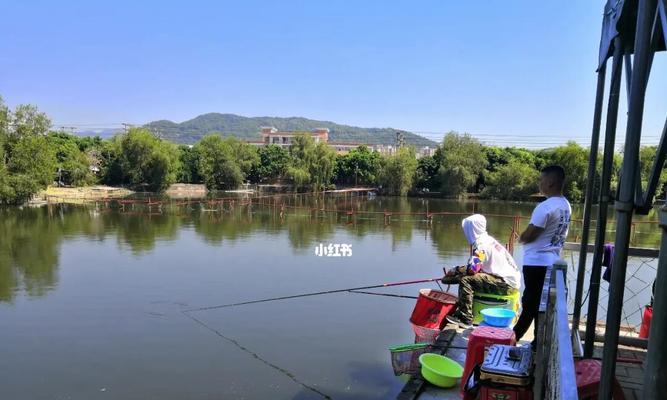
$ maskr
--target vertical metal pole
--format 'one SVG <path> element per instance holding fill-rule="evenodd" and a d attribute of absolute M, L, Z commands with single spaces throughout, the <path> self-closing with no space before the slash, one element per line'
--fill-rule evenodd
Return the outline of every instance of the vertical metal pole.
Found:
<path fill-rule="evenodd" d="M 597 156 L 599 149 L 599 138 L 605 87 L 606 69 L 606 62 L 598 72 L 596 97 L 595 104 L 589 160 L 587 178 L 583 216 L 583 225 L 575 294 L 573 315 L 572 334 L 578 336 L 579 325 L 581 313 L 582 296 L 584 284 L 591 215 L 590 216 L 594 193 L 594 186 L 596 172 Z"/>
<path fill-rule="evenodd" d="M 620 89 L 622 70 L 622 58 L 621 41 L 617 38 L 614 42 L 614 54 L 612 64 L 612 69 L 605 132 L 605 140 L 599 196 L 595 243 L 589 286 L 588 309 L 586 324 L 586 330 L 584 342 L 584 357 L 589 358 L 593 355 L 599 296 L 602 257 L 607 223 L 608 206 L 610 199 L 610 185 L 612 172 L 615 140 L 617 126 Z"/>
<path fill-rule="evenodd" d="M 667 155 L 667 121 L 666 119 L 662 132 L 661 137 L 651 171 L 645 192 L 641 201 L 641 208 L 636 212 L 643 214 L 648 214 L 652 207 L 654 195 L 658 189 L 659 180 L 665 163 L 665 159 Z"/>
<path fill-rule="evenodd" d="M 662 206 L 660 213 L 660 225 L 662 229 L 662 234 L 660 252 L 655 287 L 659 289 L 655 292 L 653 307 L 653 316 L 650 329 L 645 371 L 644 380 L 644 390 L 643 397 L 649 399 L 657 399 L 664 395 L 665 389 L 667 386 L 667 351 L 665 338 L 667 334 L 667 225 L 667 206 Z"/>
<path fill-rule="evenodd" d="M 667 253 L 667 209 L 664 205 L 660 212 L 660 224 L 662 231 L 661 246 L 656 279 L 654 287 L 659 289 L 654 295 L 653 308 L 654 318 L 651 323 L 644 381 L 644 398 L 660 398 L 667 386 L 667 353 L 664 339 L 667 333 Z M 665 8 L 667 4 L 663 1 L 660 8 L 660 16 L 663 29 L 667 28 L 667 17 Z M 665 133 L 667 129 L 667 121 L 661 141 L 665 138 Z"/>
<path fill-rule="evenodd" d="M 626 91 L 627 99 L 630 99 L 631 92 L 630 92 L 632 77 L 632 49 L 629 45 L 624 57 L 626 73 Z M 628 106 L 629 108 L 629 103 Z"/>
<path fill-rule="evenodd" d="M 638 161 L 647 76 L 649 71 L 650 49 L 650 41 L 656 9 L 656 0 L 639 0 L 637 22 L 631 91 L 629 102 L 624 157 L 622 171 L 622 179 L 618 193 L 618 198 L 615 204 L 617 219 L 617 227 L 615 245 L 615 251 L 611 276 L 605 338 L 599 396 L 599 400 L 607 400 L 612 398 L 612 387 L 615 376 L 616 359 L 618 351 L 618 337 L 620 328 L 630 235 L 630 231 L 635 201 L 635 171 L 639 167 Z"/>

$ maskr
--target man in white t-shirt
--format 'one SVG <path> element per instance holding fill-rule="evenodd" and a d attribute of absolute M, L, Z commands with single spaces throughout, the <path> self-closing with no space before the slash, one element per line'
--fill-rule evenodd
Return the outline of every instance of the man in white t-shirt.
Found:
<path fill-rule="evenodd" d="M 559 166 L 548 166 L 541 171 L 539 187 L 541 192 L 548 198 L 534 208 L 529 225 L 520 237 L 524 252 L 523 261 L 524 290 L 522 298 L 522 313 L 514 328 L 517 341 L 521 338 L 530 327 L 538 312 L 547 266 L 553 265 L 560 257 L 560 252 L 566 239 L 571 217 L 571 205 L 563 195 L 565 176 L 563 168 Z"/>
<path fill-rule="evenodd" d="M 447 316 L 447 320 L 463 328 L 467 328 L 471 326 L 473 319 L 472 307 L 474 292 L 479 291 L 490 294 L 506 295 L 510 292 L 520 290 L 521 277 L 520 272 L 511 254 L 495 239 L 486 232 L 486 218 L 478 213 L 465 218 L 462 222 L 462 228 L 467 241 L 472 247 L 472 253 L 466 265 L 454 268 L 446 272 L 443 283 L 454 284 L 459 284 L 459 293 L 456 310 L 453 315 Z"/>

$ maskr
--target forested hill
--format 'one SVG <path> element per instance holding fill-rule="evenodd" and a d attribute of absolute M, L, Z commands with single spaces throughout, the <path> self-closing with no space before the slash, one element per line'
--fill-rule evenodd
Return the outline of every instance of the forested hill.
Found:
<path fill-rule="evenodd" d="M 308 131 L 318 128 L 326 128 L 330 129 L 329 140 L 337 142 L 354 142 L 374 144 L 394 144 L 396 139 L 396 130 L 389 128 L 363 128 L 338 124 L 326 121 L 320 121 L 297 117 L 284 118 L 274 117 L 247 117 L 231 114 L 210 113 L 201 115 L 190 120 L 180 123 L 164 120 L 151 122 L 145 125 L 154 132 L 158 132 L 162 137 L 183 144 L 192 144 L 199 140 L 206 134 L 212 132 L 218 132 L 225 136 L 233 136 L 246 140 L 260 140 L 260 126 L 272 126 L 280 130 L 301 131 Z M 415 134 L 405 132 L 406 143 L 418 146 L 435 146 L 435 142 Z"/>

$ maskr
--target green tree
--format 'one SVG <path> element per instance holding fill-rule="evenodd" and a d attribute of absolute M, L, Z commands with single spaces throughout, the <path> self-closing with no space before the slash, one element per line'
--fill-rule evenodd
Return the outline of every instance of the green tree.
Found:
<path fill-rule="evenodd" d="M 575 202 L 583 201 L 583 196 L 586 186 L 587 174 L 589 155 L 589 151 L 573 141 L 569 141 L 566 145 L 557 147 L 550 151 L 545 152 L 550 163 L 561 166 L 565 170 L 566 178 L 564 193 L 567 198 Z"/>
<path fill-rule="evenodd" d="M 537 163 L 544 164 L 539 161 L 535 152 L 530 150 L 520 148 L 508 147 L 503 148 L 495 146 L 485 146 L 484 151 L 486 155 L 488 163 L 486 168 L 482 175 L 482 182 L 484 187 L 481 191 L 482 196 L 489 198 L 510 199 L 518 200 L 526 198 L 537 191 L 539 177 Z M 520 167 L 517 171 L 512 170 L 507 166 Z M 524 180 L 529 177 L 535 178 L 533 182 Z M 500 184 L 505 185 L 504 187 L 494 187 Z M 508 177 L 500 175 L 509 173 Z M 514 181 L 514 186 L 510 185 Z"/>
<path fill-rule="evenodd" d="M 418 159 L 418 164 L 415 177 L 415 188 L 419 190 L 426 189 L 430 191 L 438 190 L 440 186 L 438 173 L 439 169 L 439 163 L 435 156 L 425 156 Z"/>
<path fill-rule="evenodd" d="M 485 146 L 484 149 L 485 156 L 487 160 L 487 166 L 486 168 L 488 172 L 495 172 L 501 167 L 507 164 L 511 160 L 512 156 L 509 151 L 509 148 L 504 148 L 496 146 Z"/>
<path fill-rule="evenodd" d="M 334 150 L 329 147 L 326 143 L 320 142 L 315 145 L 313 158 L 309 167 L 310 169 L 311 181 L 312 189 L 315 191 L 324 189 L 330 185 L 332 180 L 336 161 L 336 154 Z"/>
<path fill-rule="evenodd" d="M 6 163 L 5 154 L 6 149 L 5 146 L 8 138 L 9 130 L 9 126 L 10 112 L 9 108 L 5 104 L 3 99 L 0 95 L 0 157 L 0 165 L 4 165 L 5 161 Z"/>
<path fill-rule="evenodd" d="M 256 147 L 240 140 L 234 137 L 224 138 L 225 143 L 231 148 L 233 157 L 243 174 L 243 181 L 250 174 L 260 161 L 260 159 Z"/>
<path fill-rule="evenodd" d="M 42 136 L 29 136 L 18 139 L 13 146 L 9 160 L 6 169 L 8 175 L 7 178 L 8 187 L 2 190 L 5 202 L 18 204 L 29 200 L 33 195 L 53 182 L 53 178 L 56 165 L 55 155 L 49 146 L 46 137 Z"/>
<path fill-rule="evenodd" d="M 179 152 L 180 169 L 177 177 L 178 182 L 187 183 L 198 183 L 202 181 L 199 171 L 200 155 L 195 147 L 186 145 L 182 145 L 178 146 Z"/>
<path fill-rule="evenodd" d="M 657 153 L 657 146 L 641 146 L 639 155 L 641 180 L 643 189 L 646 189 Z M 656 191 L 656 197 L 660 197 L 664 198 L 664 192 L 665 184 L 667 181 L 667 174 L 665 171 L 664 166 L 662 166 L 660 176 L 658 180 L 658 185 Z"/>
<path fill-rule="evenodd" d="M 336 164 L 335 181 L 342 184 L 367 185 L 372 185 L 376 183 L 381 163 L 381 157 L 379 153 L 371 150 L 366 145 L 361 145 L 342 156 L 338 157 Z"/>
<path fill-rule="evenodd" d="M 58 172 L 56 178 L 61 182 L 68 185 L 72 185 L 81 186 L 93 183 L 95 178 L 90 169 L 90 162 L 85 152 L 80 148 L 77 137 L 61 132 L 51 132 L 48 136 L 48 145 L 54 150 L 57 162 L 56 167 Z"/>
<path fill-rule="evenodd" d="M 56 163 L 54 154 L 45 136 L 50 125 L 48 117 L 33 106 L 27 105 L 18 105 L 13 113 L 6 107 L 0 97 L 0 203 L 19 204 L 26 202 L 35 194 L 53 181 Z"/>
<path fill-rule="evenodd" d="M 383 159 L 382 168 L 379 181 L 382 187 L 383 191 L 390 195 L 394 195 L 405 196 L 412 187 L 417 167 L 417 161 L 413 147 L 401 147 L 395 155 L 388 156 Z"/>
<path fill-rule="evenodd" d="M 532 194 L 538 191 L 539 172 L 532 166 L 516 159 L 511 159 L 507 164 L 497 167 L 496 171 L 489 173 L 487 179 L 487 185 L 481 194 L 485 197 L 494 198 L 505 200 L 525 200 Z"/>
<path fill-rule="evenodd" d="M 92 149 L 100 149 L 104 141 L 100 136 L 93 136 L 95 137 L 87 136 L 82 137 L 78 136 L 73 136 L 75 139 L 80 151 L 85 152 Z"/>
<path fill-rule="evenodd" d="M 219 134 L 209 134 L 196 144 L 195 148 L 199 155 L 199 171 L 208 189 L 215 190 L 236 189 L 245 179 L 247 174 L 251 172 L 254 167 L 259 161 L 259 157 L 254 148 L 247 144 L 241 142 L 234 138 L 229 138 L 223 139 Z"/>
<path fill-rule="evenodd" d="M 308 186 L 314 191 L 320 190 L 328 186 L 331 182 L 335 168 L 336 156 L 335 152 L 326 144 L 322 142 L 316 144 L 311 136 L 306 134 L 295 136 L 289 149 L 290 159 L 290 164 L 287 169 L 287 176 L 291 179 L 297 190 Z"/>
<path fill-rule="evenodd" d="M 8 113 L 10 129 L 7 130 L 7 134 L 9 142 L 17 141 L 22 138 L 34 136 L 46 135 L 51 124 L 50 120 L 45 113 L 40 112 L 34 105 L 18 105 L 15 109 L 13 113 Z"/>
<path fill-rule="evenodd" d="M 125 134 L 119 136 L 117 150 L 117 160 L 122 172 L 123 180 L 133 186 L 143 185 L 150 191 L 162 191 L 175 181 L 179 166 L 179 155 L 176 146 L 169 142 L 159 139 L 146 129 L 140 128 L 132 128 Z"/>
<path fill-rule="evenodd" d="M 102 182 L 108 185 L 123 185 L 127 183 L 121 164 L 121 150 L 120 146 L 121 136 L 116 134 L 112 139 L 103 141 L 98 150 L 98 154 L 100 166 L 100 170 L 99 175 Z"/>
<path fill-rule="evenodd" d="M 259 162 L 253 168 L 249 176 L 251 182 L 257 183 L 278 180 L 286 174 L 290 160 L 288 151 L 282 147 L 277 145 L 269 144 L 258 149 Z"/>
<path fill-rule="evenodd" d="M 468 134 L 461 135 L 455 132 L 451 132 L 444 136 L 441 155 L 442 159 L 439 171 L 442 193 L 449 195 L 460 195 L 473 188 L 482 173 L 487 165 L 487 160 L 483 145 L 479 141 Z"/>

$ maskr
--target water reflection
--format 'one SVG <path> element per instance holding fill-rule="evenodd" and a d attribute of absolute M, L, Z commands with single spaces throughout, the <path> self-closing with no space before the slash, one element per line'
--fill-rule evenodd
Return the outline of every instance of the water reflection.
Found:
<path fill-rule="evenodd" d="M 63 225 L 61 220 L 48 214 L 45 209 L 25 209 L 21 210 L 0 210 L 0 301 L 11 301 L 19 288 L 23 289 L 31 297 L 43 295 L 57 284 L 57 270 L 59 251 L 58 247 L 63 237 Z"/>
<path fill-rule="evenodd" d="M 177 241 L 181 230 L 192 229 L 203 242 L 211 246 L 218 246 L 226 242 L 235 242 L 259 232 L 275 237 L 285 232 L 293 252 L 310 251 L 316 243 L 330 241 L 337 230 L 342 229 L 354 237 L 363 238 L 368 235 L 379 235 L 391 238 L 392 249 L 411 242 L 415 236 L 424 237 L 442 258 L 460 251 L 468 246 L 460 230 L 461 215 L 437 215 L 430 224 L 427 220 L 427 212 L 469 213 L 478 212 L 488 215 L 490 233 L 505 243 L 509 242 L 514 215 L 528 217 L 535 204 L 496 202 L 475 203 L 427 199 L 346 197 L 322 199 L 301 196 L 289 199 L 282 218 L 279 208 L 272 206 L 253 206 L 252 213 L 242 206 L 213 209 L 195 204 L 186 206 L 166 205 L 158 212 L 139 206 L 126 212 L 119 209 L 90 206 L 56 205 L 39 208 L 0 208 L 0 301 L 11 302 L 19 292 L 25 292 L 28 297 L 41 297 L 57 285 L 60 250 L 64 241 L 83 238 L 95 241 L 115 240 L 120 251 L 127 251 L 136 257 L 154 251 L 158 242 Z M 656 224 L 636 223 L 633 239 L 635 246 L 657 247 L 661 234 Z M 336 209 L 354 211 L 354 215 L 327 213 L 321 209 Z M 579 224 L 574 223 L 569 240 L 576 240 L 579 234 Z M 654 209 L 650 215 L 639 220 L 653 221 L 658 217 Z M 610 224 L 607 240 L 613 240 L 614 225 Z M 580 218 L 580 207 L 574 207 L 574 218 Z M 522 219 L 522 228 L 528 220 Z"/>

